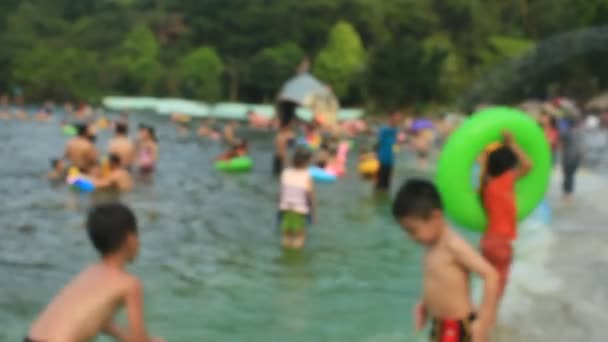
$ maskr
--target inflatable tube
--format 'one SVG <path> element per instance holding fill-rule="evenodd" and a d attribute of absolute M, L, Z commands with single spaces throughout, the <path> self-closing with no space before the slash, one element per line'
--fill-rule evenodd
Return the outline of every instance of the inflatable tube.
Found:
<path fill-rule="evenodd" d="M 378 160 L 376 159 L 371 159 L 360 162 L 358 166 L 358 170 L 361 175 L 371 175 L 376 174 L 379 170 L 380 165 Z"/>
<path fill-rule="evenodd" d="M 95 187 L 93 183 L 89 180 L 81 177 L 78 177 L 71 185 L 73 188 L 82 193 L 90 193 L 94 191 L 95 191 Z"/>
<path fill-rule="evenodd" d="M 477 158 L 489 144 L 500 141 L 502 131 L 506 129 L 512 132 L 517 142 L 533 161 L 533 167 L 530 173 L 516 183 L 516 200 L 518 219 L 522 220 L 532 213 L 543 199 L 548 186 L 551 168 L 551 154 L 549 145 L 542 130 L 534 120 L 519 110 L 503 107 L 485 109 L 475 114 L 461 125 L 459 129 L 452 134 L 442 150 L 438 163 L 436 182 L 442 197 L 445 212 L 453 222 L 465 228 L 481 232 L 486 229 L 486 216 L 475 187 L 471 185 L 471 174 Z"/>
<path fill-rule="evenodd" d="M 76 136 L 77 134 L 77 129 L 72 125 L 65 125 L 62 127 L 62 131 L 65 136 L 69 137 Z"/>
<path fill-rule="evenodd" d="M 337 180 L 337 176 L 325 170 L 315 166 L 313 166 L 308 169 L 314 181 L 325 183 L 329 183 L 334 182 Z"/>
<path fill-rule="evenodd" d="M 228 172 L 242 172 L 251 170 L 253 166 L 253 162 L 249 156 L 243 156 L 245 157 L 240 157 L 227 160 L 220 160 L 215 163 L 215 168 L 218 170 Z"/>

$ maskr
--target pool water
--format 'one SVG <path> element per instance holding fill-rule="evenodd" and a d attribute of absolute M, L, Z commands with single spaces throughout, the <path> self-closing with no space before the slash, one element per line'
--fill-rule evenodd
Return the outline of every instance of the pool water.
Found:
<path fill-rule="evenodd" d="M 390 196 L 374 194 L 371 184 L 361 181 L 352 173 L 338 183 L 318 186 L 319 212 L 317 225 L 311 228 L 309 242 L 304 251 L 285 251 L 281 248 L 275 221 L 276 211 L 277 183 L 271 176 L 272 138 L 271 133 L 247 132 L 255 165 L 251 172 L 242 174 L 222 174 L 214 170 L 212 159 L 223 150 L 221 145 L 191 137 L 181 137 L 167 120 L 153 116 L 132 117 L 132 124 L 143 121 L 156 125 L 160 141 L 160 162 L 154 185 L 140 185 L 122 200 L 135 209 L 139 222 L 142 245 L 141 256 L 130 269 L 144 281 L 146 300 L 146 316 L 150 332 L 171 341 L 414 341 L 423 338 L 411 331 L 411 309 L 421 291 L 420 262 L 422 250 L 406 238 L 390 217 Z M 31 322 L 60 288 L 83 267 L 97 258 L 83 230 L 85 211 L 91 199 L 75 198 L 66 187 L 51 186 L 42 176 L 48 169 L 49 158 L 62 155 L 65 140 L 57 123 L 9 122 L 0 122 L 0 191 L 3 201 L 0 213 L 0 300 L 0 341 L 18 341 L 25 335 Z M 395 184 L 410 174 L 405 165 L 396 168 Z M 104 149 L 110 132 L 100 132 L 98 147 Z M 406 156 L 400 162 L 409 163 Z"/>

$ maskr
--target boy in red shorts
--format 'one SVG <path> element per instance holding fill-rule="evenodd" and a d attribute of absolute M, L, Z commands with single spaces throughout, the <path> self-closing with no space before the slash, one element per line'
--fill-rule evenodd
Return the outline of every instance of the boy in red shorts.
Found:
<path fill-rule="evenodd" d="M 512 261 L 513 252 L 512 243 L 517 235 L 517 213 L 515 195 L 515 184 L 517 180 L 528 174 L 532 167 L 532 163 L 529 158 L 517 144 L 510 132 L 503 132 L 504 144 L 495 148 L 487 157 L 481 188 L 481 196 L 488 220 L 487 228 L 480 244 L 482 255 L 492 264 L 499 274 L 499 284 L 498 299 L 502 297 L 506 284 Z"/>

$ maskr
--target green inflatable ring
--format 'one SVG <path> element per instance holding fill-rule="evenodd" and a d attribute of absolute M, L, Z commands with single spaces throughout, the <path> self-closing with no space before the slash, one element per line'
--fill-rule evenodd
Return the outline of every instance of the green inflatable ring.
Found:
<path fill-rule="evenodd" d="M 518 220 L 522 220 L 532 213 L 544 197 L 549 183 L 551 168 L 551 155 L 549 145 L 542 130 L 534 120 L 524 113 L 518 110 L 505 107 L 483 109 L 464 122 L 458 130 L 451 135 L 444 147 L 439 158 L 436 182 L 442 197 L 445 213 L 455 224 L 474 231 L 483 232 L 486 228 L 487 220 L 477 191 L 470 182 L 472 169 L 478 157 L 488 144 L 502 140 L 501 134 L 504 129 L 512 132 L 517 142 L 532 160 L 533 166 L 529 174 L 516 183 L 516 203 Z"/>
<path fill-rule="evenodd" d="M 239 157 L 224 161 L 217 161 L 215 164 L 215 168 L 218 170 L 228 172 L 236 172 L 249 171 L 253 167 L 253 163 L 250 157 L 245 156 L 243 157 Z"/>
<path fill-rule="evenodd" d="M 65 136 L 71 137 L 77 135 L 77 128 L 72 125 L 65 125 L 62 127 L 62 131 Z"/>

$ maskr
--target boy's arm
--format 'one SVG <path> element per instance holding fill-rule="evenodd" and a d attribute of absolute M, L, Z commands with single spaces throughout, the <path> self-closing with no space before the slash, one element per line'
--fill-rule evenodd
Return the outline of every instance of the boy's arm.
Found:
<path fill-rule="evenodd" d="M 459 237 L 454 237 L 449 244 L 451 250 L 457 261 L 468 270 L 475 273 L 483 280 L 484 286 L 483 297 L 478 314 L 479 323 L 486 329 L 493 325 L 495 320 L 497 308 L 499 279 L 496 270 L 470 245 L 466 241 Z"/>
<path fill-rule="evenodd" d="M 140 280 L 134 279 L 128 289 L 126 295 L 126 308 L 128 323 L 127 337 L 129 342 L 148 342 L 149 338 L 146 331 L 144 319 L 143 302 L 143 290 Z"/>
<path fill-rule="evenodd" d="M 533 165 L 532 161 L 519 145 L 518 145 L 513 136 L 511 132 L 505 131 L 503 134 L 506 145 L 511 148 L 518 160 L 519 165 L 516 171 L 516 177 L 519 178 L 526 176 L 531 170 Z"/>
<path fill-rule="evenodd" d="M 109 336 L 112 337 L 118 341 L 123 342 L 129 342 L 129 337 L 127 332 L 122 328 L 113 323 L 109 323 L 105 328 L 103 332 L 104 333 Z"/>

